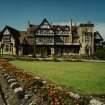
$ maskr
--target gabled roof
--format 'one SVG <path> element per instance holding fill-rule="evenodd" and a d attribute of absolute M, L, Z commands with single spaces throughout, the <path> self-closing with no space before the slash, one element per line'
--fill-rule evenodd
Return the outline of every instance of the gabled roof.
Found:
<path fill-rule="evenodd" d="M 51 29 L 52 27 L 46 18 L 45 18 L 41 23 L 38 28 L 39 28 L 46 22 L 49 26 Z"/>
<path fill-rule="evenodd" d="M 0 42 L 2 40 L 3 34 L 4 33 L 6 29 L 10 32 L 11 36 L 13 36 L 13 38 L 14 38 L 16 43 L 19 44 L 20 43 L 19 38 L 21 36 L 19 31 L 7 25 L 6 25 L 2 31 L 1 30 L 0 38 Z"/>
<path fill-rule="evenodd" d="M 63 31 L 69 29 L 70 31 L 70 27 L 66 25 L 54 25 L 52 26 L 54 31 L 58 30 L 62 30 Z"/>
<path fill-rule="evenodd" d="M 2 31 L 1 30 L 1 35 L 0 35 L 2 39 L 3 34 L 7 28 L 11 34 L 15 39 L 20 37 L 20 35 L 19 31 L 7 25 L 6 25 Z"/>
<path fill-rule="evenodd" d="M 94 27 L 94 24 L 88 23 L 82 23 L 81 22 L 80 27 Z"/>
<path fill-rule="evenodd" d="M 51 25 L 46 18 L 40 23 L 42 24 L 38 25 L 29 24 L 27 31 L 32 32 L 34 32 L 42 28 L 40 27 L 46 22 L 48 24 L 49 28 L 47 29 L 51 29 L 53 31 L 61 30 L 62 31 L 70 30 L 70 27 L 67 25 Z M 44 29 L 44 28 L 43 27 L 43 29 Z M 45 27 L 45 29 L 46 29 L 46 28 Z"/>
<path fill-rule="evenodd" d="M 29 25 L 27 30 L 30 32 L 36 31 L 39 26 L 40 25 L 36 25 L 30 24 Z"/>
<path fill-rule="evenodd" d="M 103 38 L 97 30 L 95 33 L 94 31 L 94 39 L 97 40 L 103 41 Z"/>
<path fill-rule="evenodd" d="M 42 25 L 46 22 L 51 29 L 52 29 L 52 27 L 49 23 L 47 19 L 45 18 L 41 23 L 40 25 L 29 24 L 28 29 L 27 27 L 27 31 L 32 32 L 34 32 L 41 28 Z"/>
<path fill-rule="evenodd" d="M 68 30 L 66 31 L 70 30 L 70 27 L 67 25 L 65 25 L 63 29 L 64 30 Z"/>

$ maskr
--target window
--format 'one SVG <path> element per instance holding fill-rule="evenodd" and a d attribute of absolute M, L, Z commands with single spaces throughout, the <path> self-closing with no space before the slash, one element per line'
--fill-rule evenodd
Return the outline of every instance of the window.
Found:
<path fill-rule="evenodd" d="M 85 40 L 88 44 L 89 43 L 91 39 L 90 36 L 85 36 Z"/>
<path fill-rule="evenodd" d="M 69 31 L 65 30 L 67 31 L 63 31 L 64 36 L 65 35 L 69 35 Z"/>
<path fill-rule="evenodd" d="M 9 50 L 9 45 L 6 45 L 5 50 L 6 51 L 8 52 Z"/>
<path fill-rule="evenodd" d="M 5 35 L 5 37 L 4 35 L 2 39 L 4 43 L 6 42 L 10 42 L 11 41 L 10 36 L 11 35 Z"/>

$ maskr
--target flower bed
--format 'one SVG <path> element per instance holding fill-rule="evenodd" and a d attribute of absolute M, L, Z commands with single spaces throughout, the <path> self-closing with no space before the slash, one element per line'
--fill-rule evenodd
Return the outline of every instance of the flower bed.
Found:
<path fill-rule="evenodd" d="M 93 104 L 93 102 L 90 97 L 86 97 L 70 91 L 66 89 L 65 89 L 62 87 L 52 83 L 52 82 L 49 83 L 48 81 L 44 80 L 38 76 L 33 75 L 29 73 L 27 73 L 20 69 L 18 69 L 12 65 L 10 64 L 5 60 L 0 60 L 0 64 L 5 68 L 6 72 L 11 74 L 14 78 L 15 77 L 21 81 L 23 85 L 24 90 L 28 92 L 31 95 L 29 96 L 34 96 L 34 100 L 33 100 L 36 105 L 39 105 L 41 102 L 41 105 L 89 105 L 90 102 L 90 105 L 96 105 L 98 104 Z"/>

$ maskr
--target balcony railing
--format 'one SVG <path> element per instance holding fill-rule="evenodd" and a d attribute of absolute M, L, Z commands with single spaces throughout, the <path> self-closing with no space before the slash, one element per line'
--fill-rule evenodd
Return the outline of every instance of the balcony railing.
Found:
<path fill-rule="evenodd" d="M 80 45 L 80 43 L 79 42 L 76 42 L 72 43 L 72 45 Z"/>
<path fill-rule="evenodd" d="M 80 43 L 48 43 L 40 42 L 36 42 L 36 45 L 80 45 Z M 33 43 L 32 43 L 33 45 L 35 44 Z"/>
<path fill-rule="evenodd" d="M 39 36 L 54 36 L 54 34 L 52 33 L 37 33 L 34 35 Z"/>
<path fill-rule="evenodd" d="M 69 33 L 57 33 L 54 35 L 63 36 L 69 36 L 71 34 Z"/>
<path fill-rule="evenodd" d="M 54 43 L 48 43 L 40 42 L 36 42 L 36 45 L 54 45 Z"/>

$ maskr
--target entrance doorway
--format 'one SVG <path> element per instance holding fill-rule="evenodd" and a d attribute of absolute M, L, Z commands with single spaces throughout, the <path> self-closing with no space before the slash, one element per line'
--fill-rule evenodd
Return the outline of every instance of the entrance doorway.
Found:
<path fill-rule="evenodd" d="M 47 55 L 51 55 L 51 48 L 48 47 L 47 50 Z"/>

